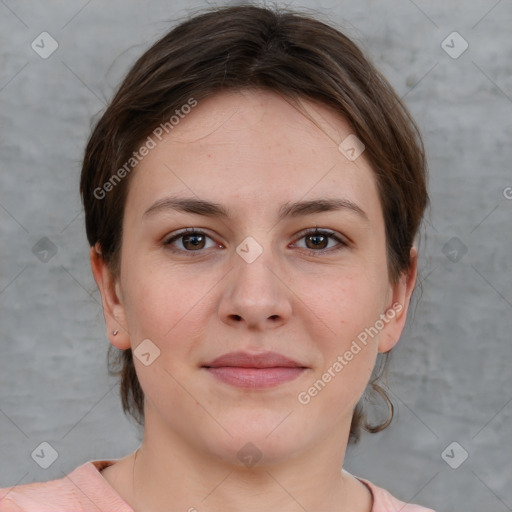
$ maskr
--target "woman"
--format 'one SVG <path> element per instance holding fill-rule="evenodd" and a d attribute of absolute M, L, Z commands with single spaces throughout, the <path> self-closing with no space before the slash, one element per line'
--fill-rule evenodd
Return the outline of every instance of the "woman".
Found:
<path fill-rule="evenodd" d="M 381 488 L 342 469 L 348 442 L 357 442 L 362 429 L 376 433 L 389 425 L 394 412 L 384 389 L 378 385 L 381 357 L 392 349 L 401 335 L 416 280 L 417 254 L 414 242 L 428 200 L 423 146 L 415 124 L 389 84 L 345 35 L 321 22 L 297 13 L 247 6 L 214 9 L 186 21 L 165 35 L 135 63 L 92 133 L 85 152 L 81 181 L 92 270 L 102 297 L 108 339 L 121 353 L 121 391 L 124 410 L 145 427 L 141 447 L 122 459 L 88 461 L 62 479 L 1 490 L 2 510 L 230 511 L 245 510 L 386 512 L 429 510 L 416 505 L 406 505 Z M 368 385 L 390 405 L 390 416 L 379 425 L 368 424 L 361 398 Z"/>

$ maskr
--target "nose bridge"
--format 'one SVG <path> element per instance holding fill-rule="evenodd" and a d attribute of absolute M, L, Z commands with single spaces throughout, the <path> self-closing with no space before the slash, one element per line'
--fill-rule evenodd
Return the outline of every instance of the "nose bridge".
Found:
<path fill-rule="evenodd" d="M 233 258 L 238 283 L 243 284 L 247 290 L 251 289 L 255 292 L 262 291 L 271 291 L 274 286 L 275 275 L 271 271 L 275 257 L 272 253 L 272 249 L 269 241 L 264 245 L 260 244 L 254 237 L 250 236 L 245 239 L 236 249 L 237 256 Z"/>
<path fill-rule="evenodd" d="M 286 288 L 276 274 L 281 266 L 278 261 L 278 257 L 272 253 L 271 236 L 262 231 L 260 235 L 248 236 L 237 246 L 232 258 L 233 271 L 227 282 L 227 287 L 223 295 L 220 311 L 224 321 L 244 321 L 251 326 L 262 326 L 266 323 L 271 322 L 283 321 L 290 315 L 291 307 Z"/>

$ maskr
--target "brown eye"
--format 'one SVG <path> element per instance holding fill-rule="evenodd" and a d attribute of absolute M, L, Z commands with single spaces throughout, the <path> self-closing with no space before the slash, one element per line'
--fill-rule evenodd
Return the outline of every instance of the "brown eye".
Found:
<path fill-rule="evenodd" d="M 213 241 L 210 236 L 201 231 L 192 229 L 188 229 L 175 234 L 164 242 L 164 245 L 173 251 L 178 252 L 201 252 L 201 250 L 206 248 L 207 238 Z M 210 247 L 217 245 L 214 242 Z"/>
<path fill-rule="evenodd" d="M 312 234 L 314 235 L 309 235 L 305 236 L 306 241 L 307 239 L 306 245 L 307 245 L 309 249 L 324 249 L 327 247 L 329 239 L 326 235 L 320 234 Z M 308 241 L 312 243 L 308 244 Z"/>
<path fill-rule="evenodd" d="M 334 251 L 348 246 L 348 244 L 343 238 L 332 231 L 316 229 L 304 232 L 300 238 L 305 240 L 305 248 L 311 253 L 324 253 Z M 329 247 L 329 242 L 333 240 L 339 242 L 333 246 Z"/>
<path fill-rule="evenodd" d="M 194 234 L 190 235 L 185 235 L 181 237 L 183 246 L 186 249 L 191 249 L 191 250 L 204 248 L 205 243 L 205 239 L 204 235 L 198 234 Z"/>

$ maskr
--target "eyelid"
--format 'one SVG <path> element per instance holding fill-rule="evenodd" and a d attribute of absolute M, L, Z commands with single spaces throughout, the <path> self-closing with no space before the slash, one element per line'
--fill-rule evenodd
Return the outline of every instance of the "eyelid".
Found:
<path fill-rule="evenodd" d="M 335 231 L 315 226 L 315 228 L 307 228 L 299 232 L 295 237 L 295 241 L 299 240 L 303 237 L 316 235 L 325 236 L 338 242 L 337 246 L 326 249 L 318 250 L 301 248 L 309 254 L 319 255 L 328 254 L 332 252 L 351 245 L 351 241 L 345 236 Z M 202 228 L 184 228 L 165 237 L 162 242 L 164 246 L 168 246 L 171 251 L 178 253 L 185 253 L 197 256 L 204 254 L 207 249 L 202 249 L 195 251 L 189 251 L 182 249 L 177 249 L 171 246 L 173 242 L 188 234 L 202 235 L 214 241 L 218 247 L 223 245 L 217 241 Z"/>
<path fill-rule="evenodd" d="M 339 243 L 333 247 L 318 250 L 301 247 L 298 248 L 312 256 L 319 256 L 328 255 L 340 250 L 351 246 L 353 242 L 344 235 L 330 229 L 324 229 L 317 226 L 313 228 L 308 228 L 301 230 L 295 237 L 295 241 L 291 243 L 294 245 L 299 240 L 307 236 L 312 236 L 316 235 L 325 236 Z M 196 251 L 188 251 L 184 249 L 179 249 L 172 246 L 172 243 L 178 240 L 188 234 L 202 235 L 213 240 L 218 247 L 223 247 L 223 244 L 219 243 L 202 228 L 185 228 L 172 233 L 163 239 L 163 245 L 174 253 L 191 255 L 193 257 L 204 256 L 208 249 L 212 249 L 215 247 L 210 247 L 206 249 L 199 249 Z"/>
<path fill-rule="evenodd" d="M 311 249 L 304 249 L 307 251 L 314 254 L 318 253 L 319 255 L 329 253 L 336 250 L 341 248 L 350 246 L 352 242 L 345 236 L 337 232 L 330 229 L 324 228 L 318 228 L 316 225 L 315 228 L 308 228 L 299 232 L 296 236 L 296 241 L 306 236 L 320 235 L 325 236 L 338 242 L 338 246 L 332 247 L 328 249 L 320 250 L 316 251 Z"/>
<path fill-rule="evenodd" d="M 192 251 L 188 251 L 181 249 L 176 249 L 171 246 L 173 242 L 188 234 L 202 235 L 214 241 L 217 246 L 223 245 L 215 240 L 213 236 L 209 234 L 204 228 L 184 228 L 168 235 L 164 237 L 162 242 L 164 246 L 169 246 L 174 252 L 187 253 L 197 253 L 197 255 L 205 252 L 205 250 Z"/>

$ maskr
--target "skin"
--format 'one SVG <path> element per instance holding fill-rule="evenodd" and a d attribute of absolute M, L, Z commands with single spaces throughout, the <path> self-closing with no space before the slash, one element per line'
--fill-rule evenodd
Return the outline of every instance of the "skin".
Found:
<path fill-rule="evenodd" d="M 416 277 L 416 249 L 411 250 L 411 268 L 393 285 L 387 270 L 384 220 L 373 172 L 364 154 L 350 162 L 336 147 L 351 131 L 348 123 L 323 105 L 302 101 L 314 122 L 277 94 L 262 91 L 222 92 L 202 101 L 143 159 L 132 174 L 123 222 L 120 275 L 112 275 L 102 258 L 98 245 L 90 250 L 92 269 L 102 297 L 109 341 L 119 349 L 135 348 L 147 338 L 160 349 L 160 355 L 147 367 L 134 357 L 137 374 L 146 397 L 144 438 L 139 450 L 105 469 L 102 474 L 135 511 L 189 510 L 194 506 L 199 512 L 280 510 L 285 512 L 312 511 L 371 511 L 373 497 L 366 486 L 342 469 L 353 409 L 368 383 L 378 352 L 388 352 L 397 342 L 403 329 Z M 295 380 L 267 389 L 242 389 L 222 383 L 200 365 L 235 349 L 259 353 L 270 349 L 302 363 L 307 369 Z M 396 302 L 404 307 L 306 406 L 297 401 L 299 392 L 306 391 L 349 347 L 358 334 L 375 323 Z M 211 200 L 230 209 L 229 220 L 166 209 L 144 215 L 151 205 L 170 194 Z M 364 216 L 346 208 L 277 220 L 279 207 L 286 202 L 326 198 L 351 200 L 364 211 Z M 211 238 L 199 239 L 199 250 L 182 238 L 171 244 L 178 252 L 172 252 L 165 240 L 182 228 L 198 228 Z M 264 252 L 249 264 L 235 250 L 248 235 L 255 239 Z M 257 464 L 248 468 L 236 455 L 247 442 L 252 442 L 263 456 Z M 334 231 L 347 245 L 329 238 L 317 247 L 303 231 L 316 228 Z"/>

